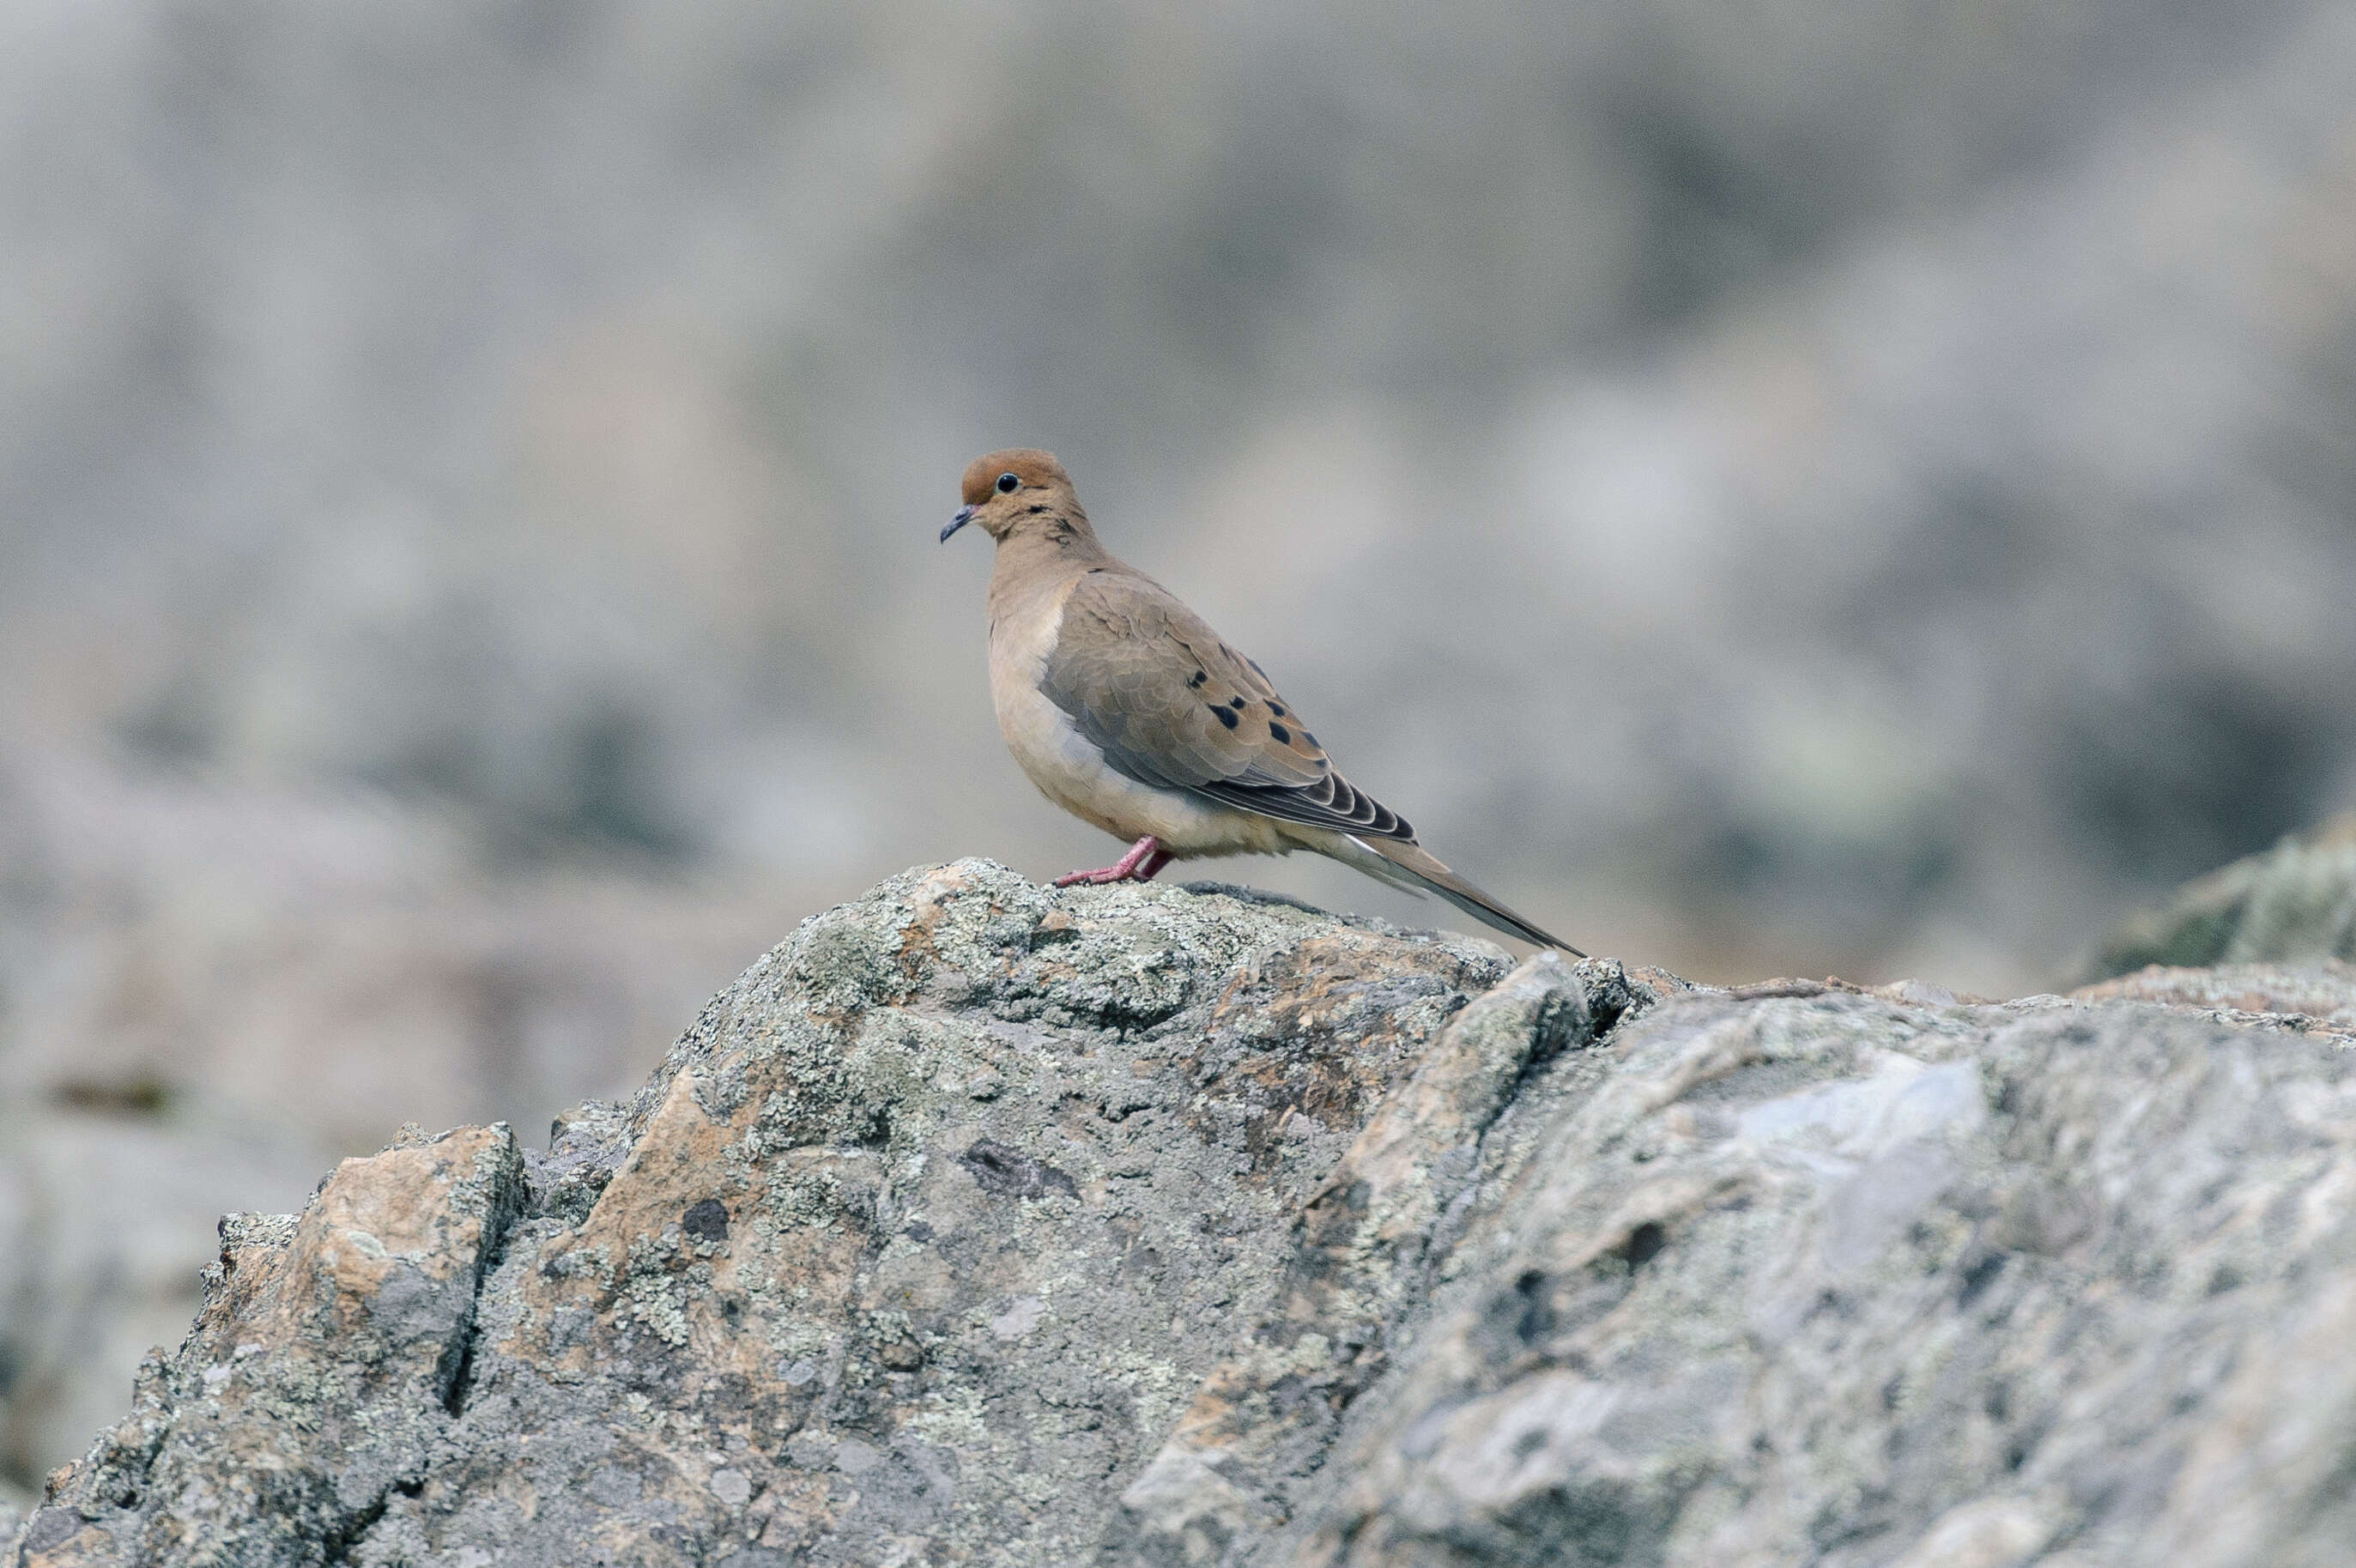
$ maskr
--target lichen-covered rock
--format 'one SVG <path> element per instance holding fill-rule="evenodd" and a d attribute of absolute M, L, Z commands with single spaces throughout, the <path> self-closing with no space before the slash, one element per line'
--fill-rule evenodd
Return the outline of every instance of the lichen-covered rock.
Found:
<path fill-rule="evenodd" d="M 1203 1381 L 1167 1444 L 1122 1497 L 1123 1513 L 1108 1543 L 1113 1553 L 1187 1563 L 1241 1550 L 1288 1516 L 1299 1478 L 1316 1472 L 1343 1411 L 1387 1370 L 1392 1333 L 1432 1283 L 1428 1263 L 1448 1254 L 1464 1214 L 1459 1203 L 1478 1175 L 1481 1147 L 1527 1072 L 1594 1037 L 1593 1015 L 1580 978 L 1554 954 L 1543 954 L 1461 1013 L 1376 1112 L 1300 1211 L 1283 1282 L 1262 1317 L 1236 1336 L 1228 1357 Z M 1584 1083 L 1601 1070 L 1590 1063 L 1573 1075 Z"/>
<path fill-rule="evenodd" d="M 2258 963 L 2311 965 L 2334 960 L 2356 962 L 2356 816 L 2347 816 L 2309 833 L 2287 837 L 2272 849 L 2237 860 L 2183 886 L 2165 906 L 2133 916 L 2105 939 L 2087 971 L 2090 981 L 2126 974 L 2152 965 L 2178 968 Z"/>
<path fill-rule="evenodd" d="M 1499 950 L 1471 939 L 1402 935 L 1277 902 L 1153 888 L 1061 895 L 981 862 L 898 878 L 864 901 L 819 916 L 713 1001 L 631 1106 L 584 1108 L 535 1156 L 460 1350 L 409 1403 L 431 1456 L 408 1444 L 357 1482 L 323 1456 L 284 1456 L 285 1480 L 327 1500 L 269 1508 L 274 1561 L 455 1562 L 497 1542 L 506 1562 L 874 1563 L 897 1554 L 1014 1563 L 1072 1561 L 1092 1552 L 1120 1485 L 1142 1464 L 1226 1347 L 1229 1322 L 1261 1314 L 1284 1275 L 1289 1219 L 1448 1020 L 1507 971 Z M 242 1280 L 287 1276 L 337 1189 L 332 1183 L 284 1246 L 269 1225 L 229 1232 L 229 1270 L 189 1345 L 143 1385 L 142 1410 L 60 1484 L 26 1534 L 34 1563 L 138 1541 L 165 1561 L 195 1561 L 216 1528 L 163 1483 L 180 1455 L 235 1454 L 241 1429 L 214 1412 L 206 1374 L 236 1360 Z M 308 1344 L 331 1359 L 344 1342 L 321 1324 Z"/>
<path fill-rule="evenodd" d="M 420 1485 L 444 1424 L 437 1418 L 461 1392 L 485 1268 L 523 1202 L 522 1158 L 506 1127 L 466 1128 L 430 1140 L 412 1135 L 371 1158 L 345 1160 L 300 1217 L 232 1216 L 222 1223 L 220 1257 L 195 1326 L 175 1359 L 151 1358 L 136 1383 L 134 1413 L 50 1485 L 51 1499 L 25 1526 L 25 1561 L 48 1568 L 132 1561 L 221 1564 L 228 1568 L 333 1561 L 378 1521 L 394 1490 Z"/>
<path fill-rule="evenodd" d="M 1248 1556 L 1260 1563 L 1957 1564 L 2316 1564 L 2344 1562 L 2356 1531 L 2356 1366 L 2341 1351 L 2356 1327 L 2356 1053 L 2273 1027 L 2240 1028 L 2137 1003 L 1919 1007 L 1825 987 L 1818 994 L 1680 998 L 1620 1031 L 1608 1074 L 1554 1115 L 1527 1153 L 1498 1158 L 1455 1253 L 1463 1270 L 1432 1296 L 1396 1374 L 1356 1403 L 1294 1521 Z"/>
<path fill-rule="evenodd" d="M 1044 889 L 971 860 L 902 877 L 805 926 L 711 1004 L 635 1102 L 569 1115 L 542 1154 L 477 1127 L 345 1164 L 300 1217 L 235 1219 L 189 1340 L 142 1373 L 134 1413 L 53 1482 L 19 1536 L 16 1563 L 466 1564 L 1483 1564 L 2324 1565 L 2355 1539 L 2356 1058 L 2324 1012 L 2237 1002 L 2331 999 L 2311 978 L 2179 977 L 2136 994 L 1965 1005 L 1933 987 L 1779 982 L 1728 992 L 1546 954 L 1515 967 L 1484 942 L 1402 933 L 1221 889 Z"/>
<path fill-rule="evenodd" d="M 2341 1040 L 2356 1040 L 2356 965 L 2329 961 L 2302 967 L 2276 964 L 2237 964 L 2203 967 L 2154 966 L 2079 988 L 2071 995 L 2080 1001 L 2135 999 L 2192 1008 L 2223 1021 L 2244 1023 L 2264 1022 Z"/>

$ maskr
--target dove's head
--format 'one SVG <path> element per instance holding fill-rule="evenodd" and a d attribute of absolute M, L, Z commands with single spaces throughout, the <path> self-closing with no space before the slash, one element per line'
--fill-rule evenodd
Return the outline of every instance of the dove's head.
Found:
<path fill-rule="evenodd" d="M 1033 532 L 1048 538 L 1092 535 L 1085 512 L 1081 509 L 1068 475 L 1052 453 L 1032 449 L 1011 449 L 992 453 L 975 460 L 963 473 L 961 498 L 964 504 L 940 533 L 943 542 L 969 522 L 979 524 L 996 542 Z"/>

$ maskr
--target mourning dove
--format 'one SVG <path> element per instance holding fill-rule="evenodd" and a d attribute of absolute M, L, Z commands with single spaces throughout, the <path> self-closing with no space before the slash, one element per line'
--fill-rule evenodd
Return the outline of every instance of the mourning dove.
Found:
<path fill-rule="evenodd" d="M 997 541 L 989 597 L 991 687 L 1001 730 L 1018 763 L 1044 795 L 1074 815 L 1132 845 L 1114 866 L 1062 876 L 1056 885 L 1150 880 L 1173 859 L 1311 849 L 1411 892 L 1432 891 L 1482 922 L 1524 940 L 1585 955 L 1493 899 L 1419 847 L 1407 821 L 1346 781 L 1258 664 L 1239 654 L 1172 593 L 1103 549 L 1063 467 L 1046 452 L 1008 449 L 977 459 L 962 475 L 962 506 L 940 534 L 943 543 L 970 521 Z"/>

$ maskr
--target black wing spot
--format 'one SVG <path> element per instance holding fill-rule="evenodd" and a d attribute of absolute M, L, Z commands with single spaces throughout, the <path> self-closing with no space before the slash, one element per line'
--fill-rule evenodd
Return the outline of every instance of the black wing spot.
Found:
<path fill-rule="evenodd" d="M 1190 688 L 1198 688 L 1208 680 L 1207 670 L 1199 669 L 1188 679 L 1187 683 Z"/>
<path fill-rule="evenodd" d="M 1211 705 L 1210 709 L 1228 730 L 1235 731 L 1238 726 L 1238 720 L 1235 711 L 1227 707 L 1219 705 Z"/>
<path fill-rule="evenodd" d="M 1239 712 L 1247 707 L 1247 699 L 1239 695 L 1231 698 L 1228 701 L 1228 706 Z"/>
<path fill-rule="evenodd" d="M 1271 721 L 1269 727 L 1271 737 L 1281 744 L 1289 744 L 1291 738 L 1290 731 L 1281 723 Z"/>
<path fill-rule="evenodd" d="M 1301 738 L 1304 743 L 1312 748 L 1317 747 L 1319 743 L 1313 734 L 1304 728 L 1301 732 Z"/>
<path fill-rule="evenodd" d="M 1280 702 L 1270 701 L 1269 707 L 1272 715 L 1280 719 L 1286 715 L 1286 709 Z"/>

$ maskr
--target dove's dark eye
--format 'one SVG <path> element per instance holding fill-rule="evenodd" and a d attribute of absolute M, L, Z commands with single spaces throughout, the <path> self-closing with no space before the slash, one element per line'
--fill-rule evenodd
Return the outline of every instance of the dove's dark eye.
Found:
<path fill-rule="evenodd" d="M 1011 494 L 1020 486 L 1020 480 L 1015 474 L 1009 472 L 1001 474 L 996 482 L 996 489 L 1002 494 Z"/>

